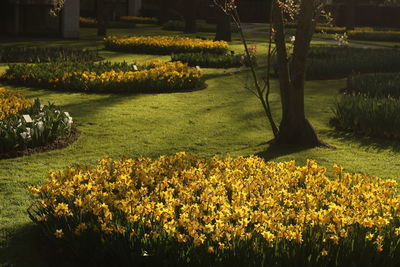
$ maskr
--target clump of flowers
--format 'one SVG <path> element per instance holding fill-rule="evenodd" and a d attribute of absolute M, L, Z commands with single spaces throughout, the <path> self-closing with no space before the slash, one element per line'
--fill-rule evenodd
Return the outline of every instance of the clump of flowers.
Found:
<path fill-rule="evenodd" d="M 305 166 L 296 166 L 294 162 L 267 162 L 257 157 L 222 158 L 215 156 L 207 160 L 202 160 L 190 154 L 180 153 L 173 156 L 161 156 L 157 159 L 143 158 L 114 161 L 108 158 L 99 161 L 95 167 L 73 167 L 65 170 L 51 171 L 42 186 L 28 188 L 36 198 L 29 211 L 32 219 L 40 225 L 51 236 L 77 243 L 89 242 L 87 247 L 103 247 L 108 254 L 114 253 L 112 260 L 140 260 L 149 255 L 152 261 L 168 261 L 172 264 L 211 266 L 230 263 L 236 266 L 279 266 L 296 264 L 303 266 L 347 266 L 355 262 L 359 263 L 386 259 L 388 263 L 399 256 L 400 212 L 400 198 L 397 193 L 397 183 L 393 180 L 386 180 L 355 174 L 344 173 L 340 166 L 334 165 L 331 177 L 327 176 L 325 168 L 310 160 Z"/>
<path fill-rule="evenodd" d="M 3 77 L 4 81 L 14 84 L 43 87 L 55 90 L 95 91 L 142 93 L 171 92 L 185 91 L 199 89 L 204 86 L 204 82 L 201 70 L 189 66 L 180 62 L 166 62 L 157 61 L 153 62 L 146 62 L 139 66 L 133 64 L 104 62 L 100 63 L 87 63 L 55 62 L 48 64 L 35 65 L 19 64 L 10 65 Z"/>
<path fill-rule="evenodd" d="M 73 120 L 69 113 L 61 111 L 61 109 L 53 104 L 43 106 L 37 98 L 32 104 L 22 94 L 0 88 L 0 157 L 9 156 L 13 152 L 44 145 L 58 138 L 71 133 L 73 124 Z"/>
<path fill-rule="evenodd" d="M 7 90 L 3 88 L 0 88 L 0 121 L 4 119 L 9 115 L 15 114 L 22 110 L 27 108 L 27 107 L 31 106 L 31 102 L 22 95 L 22 94 L 15 91 Z"/>
<path fill-rule="evenodd" d="M 154 24 L 158 22 L 158 19 L 154 17 L 150 17 L 132 16 L 121 16 L 119 19 L 122 21 L 129 21 L 137 23 L 148 24 Z"/>
<path fill-rule="evenodd" d="M 185 52 L 203 52 L 219 54 L 225 54 L 228 49 L 228 43 L 224 41 L 219 41 L 205 40 L 197 38 L 193 38 L 173 36 L 135 36 L 131 37 L 112 36 L 105 38 L 105 47 L 109 50 L 129 52 L 134 53 L 157 54 L 167 54 Z"/>

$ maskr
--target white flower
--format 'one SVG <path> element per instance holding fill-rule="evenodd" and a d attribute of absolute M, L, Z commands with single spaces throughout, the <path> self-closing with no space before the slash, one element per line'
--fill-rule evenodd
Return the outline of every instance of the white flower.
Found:
<path fill-rule="evenodd" d="M 294 43 L 296 39 L 296 37 L 295 36 L 291 36 L 290 41 L 292 43 Z"/>
<path fill-rule="evenodd" d="M 20 133 L 21 137 L 25 140 L 27 140 L 31 139 L 30 131 L 28 131 Z"/>
<path fill-rule="evenodd" d="M 40 133 L 43 133 L 44 131 L 44 123 L 41 121 L 40 120 L 37 124 L 38 129 Z"/>

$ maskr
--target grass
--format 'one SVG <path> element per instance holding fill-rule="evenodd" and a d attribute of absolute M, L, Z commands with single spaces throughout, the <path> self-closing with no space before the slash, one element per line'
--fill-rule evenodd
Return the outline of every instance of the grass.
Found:
<path fill-rule="evenodd" d="M 65 149 L 19 158 L 0 161 L 0 266 L 47 266 L 46 259 L 40 256 L 37 241 L 38 234 L 25 212 L 31 202 L 26 189 L 28 185 L 40 184 L 49 169 L 61 169 L 73 164 L 91 164 L 107 155 L 117 159 L 123 156 L 135 157 L 140 156 L 156 157 L 162 154 L 171 154 L 181 151 L 189 151 L 202 157 L 229 153 L 235 156 L 255 154 L 274 161 L 297 160 L 301 165 L 308 159 L 315 159 L 321 164 L 329 167 L 334 163 L 343 165 L 347 171 L 398 179 L 400 167 L 400 145 L 394 142 L 356 136 L 336 132 L 327 124 L 333 115 L 331 110 L 339 89 L 345 86 L 346 80 L 309 81 L 306 85 L 306 113 L 321 139 L 338 148 L 334 150 L 322 148 L 306 149 L 297 149 L 290 147 L 270 147 L 265 143 L 273 137 L 258 100 L 244 88 L 243 83 L 250 80 L 247 71 L 239 72 L 235 69 L 219 70 L 205 69 L 208 86 L 205 90 L 187 93 L 131 95 L 64 93 L 20 87 L 1 86 L 24 93 L 29 98 L 40 97 L 43 103 L 49 101 L 54 102 L 70 112 L 82 133 L 77 142 Z M 101 40 L 94 36 L 95 29 L 84 29 L 81 40 L 71 41 L 60 40 L 52 41 L 22 41 L 13 44 L 35 46 L 40 45 L 97 48 L 101 48 Z M 153 58 L 169 60 L 169 56 L 147 56 L 101 51 L 101 55 L 112 61 L 141 61 Z M 277 80 L 274 80 L 271 101 L 274 114 L 278 121 L 280 114 Z M 147 34 L 172 34 L 158 30 L 157 26 L 146 25 L 135 29 L 130 33 Z M 264 53 L 266 48 L 264 37 L 251 32 L 249 39 L 253 42 L 259 44 L 259 54 Z M 232 49 L 236 51 L 243 51 L 235 34 Z M 109 34 L 127 33 L 125 30 L 112 29 Z M 2 42 L 2 44 L 9 45 L 13 42 Z M 3 63 L 0 70 L 6 69 Z"/>

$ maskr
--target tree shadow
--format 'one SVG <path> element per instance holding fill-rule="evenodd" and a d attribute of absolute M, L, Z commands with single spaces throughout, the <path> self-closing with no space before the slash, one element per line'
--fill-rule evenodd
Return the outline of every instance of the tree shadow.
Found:
<path fill-rule="evenodd" d="M 31 224 L 26 224 L 16 229 L 0 229 L 0 239 L 4 243 L 0 244 L 0 266 L 32 267 L 37 266 L 41 266 L 46 267 L 51 265 L 46 264 L 40 256 L 40 247 L 39 243 L 41 234 L 38 228 Z"/>
<path fill-rule="evenodd" d="M 319 131 L 320 134 L 336 140 L 341 143 L 349 143 L 356 144 L 360 148 L 369 148 L 375 151 L 379 152 L 385 150 L 390 150 L 394 152 L 400 152 L 400 142 L 397 140 L 386 139 L 374 137 L 370 137 L 350 132 L 338 131 L 333 129 L 331 130 L 323 130 Z"/>
<path fill-rule="evenodd" d="M 256 156 L 260 157 L 267 161 L 271 161 L 281 157 L 284 156 L 300 152 L 306 150 L 310 149 L 310 147 L 306 147 L 290 145 L 274 144 L 269 144 L 269 142 L 265 142 L 258 145 L 259 146 L 269 145 L 269 147 L 264 151 L 257 153 Z"/>

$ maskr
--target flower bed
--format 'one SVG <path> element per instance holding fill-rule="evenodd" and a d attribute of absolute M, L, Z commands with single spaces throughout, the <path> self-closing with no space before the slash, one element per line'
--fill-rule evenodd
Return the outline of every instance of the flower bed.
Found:
<path fill-rule="evenodd" d="M 203 161 L 190 154 L 179 153 L 173 156 L 162 156 L 155 160 L 144 158 L 115 161 L 105 158 L 92 167 L 85 166 L 50 172 L 42 186 L 28 188 L 36 198 L 29 210 L 30 218 L 43 228 L 47 235 L 59 244 L 72 246 L 74 251 L 86 255 L 94 266 L 98 261 L 102 264 L 152 266 L 350 266 L 356 264 L 360 266 L 379 264 L 394 266 L 399 259 L 400 209 L 400 199 L 395 181 L 343 173 L 341 167 L 334 165 L 332 175 L 328 177 L 324 168 L 309 160 L 305 166 L 296 166 L 294 162 L 268 163 L 257 157 L 222 159 L 216 156 Z"/>
<path fill-rule="evenodd" d="M 400 73 L 374 73 L 372 74 L 351 75 L 347 80 L 347 92 L 357 94 L 361 94 L 365 95 L 369 97 L 379 97 L 377 98 L 387 97 L 400 98 Z"/>
<path fill-rule="evenodd" d="M 0 88 L 0 159 L 4 156 L 8 156 L 16 151 L 21 151 L 26 149 L 45 145 L 57 139 L 65 136 L 71 134 L 73 121 L 71 116 L 67 112 L 63 112 L 60 108 L 52 104 L 41 106 L 39 99 L 35 100 L 33 104 L 20 94 Z"/>
<path fill-rule="evenodd" d="M 219 54 L 224 54 L 227 52 L 228 46 L 227 42 L 223 41 L 215 41 L 184 37 L 172 36 L 146 36 L 124 37 L 112 36 L 105 38 L 105 48 L 109 50 L 133 53 L 158 54 L 166 54 L 188 52 L 203 52 Z"/>
<path fill-rule="evenodd" d="M 164 24 L 162 28 L 163 30 L 172 31 L 182 31 L 185 29 L 185 25 L 183 21 L 179 20 L 170 20 Z M 214 24 L 209 24 L 202 21 L 197 21 L 196 23 L 197 31 L 200 32 L 212 33 L 216 33 L 216 25 Z M 238 31 L 236 24 L 232 23 L 231 28 L 232 33 L 237 33 Z"/>
<path fill-rule="evenodd" d="M 107 26 L 111 28 L 135 28 L 136 26 L 135 22 L 127 20 L 122 20 L 124 21 L 119 20 L 121 21 L 108 21 Z M 96 19 L 92 18 L 80 17 L 80 27 L 94 28 L 98 27 L 98 22 Z"/>
<path fill-rule="evenodd" d="M 99 55 L 97 50 L 82 50 L 78 49 L 58 48 L 44 48 L 36 47 L 38 48 L 22 47 L 0 47 L 0 62 L 17 62 L 34 63 L 38 63 L 56 61 L 96 61 L 101 59 Z"/>
<path fill-rule="evenodd" d="M 331 124 L 339 130 L 351 131 L 359 134 L 376 137 L 381 137 L 391 139 L 400 139 L 400 122 L 399 118 L 400 104 L 400 100 L 392 98 L 372 98 L 361 95 L 344 95 L 336 103 L 334 110 L 335 117 L 331 120 Z"/>
<path fill-rule="evenodd" d="M 396 42 L 400 42 L 400 32 L 396 31 L 378 31 L 371 29 L 365 28 L 363 29 L 358 29 L 353 31 L 349 31 L 348 34 L 349 39 L 354 40 L 358 40 L 377 41 Z"/>
<path fill-rule="evenodd" d="M 190 67 L 180 62 L 151 62 L 142 66 L 137 66 L 124 63 L 113 63 L 107 62 L 93 63 L 55 62 L 55 63 L 35 65 L 19 64 L 10 65 L 1 79 L 7 83 L 59 90 L 87 91 L 96 92 L 113 92 L 142 93 L 171 92 L 188 91 L 202 88 L 204 84 L 201 71 Z"/>
<path fill-rule="evenodd" d="M 132 22 L 140 24 L 154 24 L 158 23 L 158 19 L 154 17 L 148 17 L 130 16 L 122 16 L 119 18 L 121 21 L 125 21 Z"/>
<path fill-rule="evenodd" d="M 190 66 L 197 66 L 213 68 L 231 68 L 235 67 L 248 66 L 250 63 L 248 59 L 243 55 L 237 54 L 239 55 L 228 55 L 230 54 L 222 55 L 218 55 L 206 53 L 181 53 L 177 54 L 172 54 L 171 59 L 173 61 L 180 61 L 186 63 Z M 251 60 L 256 64 L 256 57 L 252 56 Z"/>
<path fill-rule="evenodd" d="M 335 117 L 331 120 L 331 124 L 339 130 L 350 131 L 365 135 L 393 139 L 400 139 L 400 121 L 399 117 L 400 105 L 400 75 L 397 73 L 379 73 L 373 74 L 354 75 L 349 77 L 347 82 L 346 95 L 342 96 L 336 103 L 334 111 Z"/>
<path fill-rule="evenodd" d="M 360 73 L 383 72 L 389 72 L 400 71 L 400 50 L 396 49 L 369 49 L 333 46 L 320 46 L 318 47 L 311 47 L 307 60 L 306 77 L 308 79 L 322 79 L 344 77 L 348 76 L 349 74 Z M 277 75 L 277 64 L 274 62 L 275 75 Z"/>

